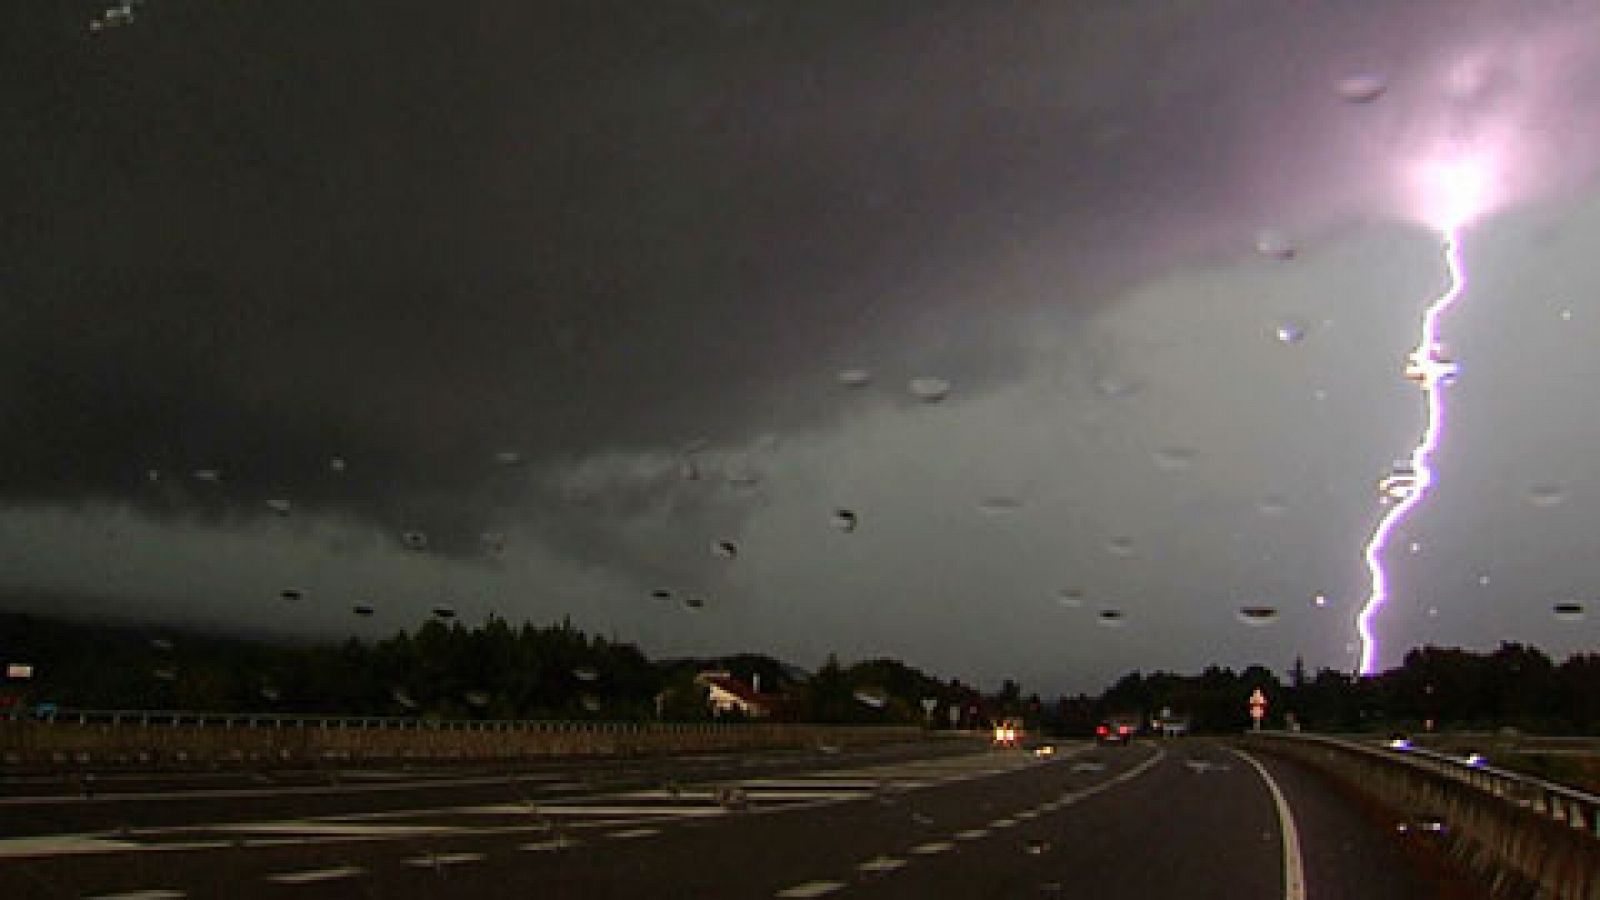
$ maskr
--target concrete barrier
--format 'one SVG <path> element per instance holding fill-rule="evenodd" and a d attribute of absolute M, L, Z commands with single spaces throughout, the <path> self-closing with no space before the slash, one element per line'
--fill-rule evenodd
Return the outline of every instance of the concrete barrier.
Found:
<path fill-rule="evenodd" d="M 718 751 L 848 746 L 917 740 L 928 734 L 916 726 L 829 726 L 777 723 L 708 724 L 517 721 L 440 721 L 323 717 L 204 716 L 199 714 L 156 714 L 140 717 L 62 716 L 53 721 L 0 720 L 0 772 L 43 769 L 168 768 L 226 765 L 306 766 L 329 762 L 432 760 L 498 760 L 576 756 L 660 755 Z"/>
<path fill-rule="evenodd" d="M 1247 735 L 1244 742 L 1253 749 L 1290 758 L 1326 771 L 1411 822 L 1432 823 L 1449 854 L 1484 879 L 1495 897 L 1600 900 L 1600 799 L 1578 791 L 1426 751 L 1387 748 L 1317 735 L 1265 733 Z"/>

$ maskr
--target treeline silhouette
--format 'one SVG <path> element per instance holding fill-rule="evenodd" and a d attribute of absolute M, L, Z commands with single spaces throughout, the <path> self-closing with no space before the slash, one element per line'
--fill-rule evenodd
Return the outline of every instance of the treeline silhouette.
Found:
<path fill-rule="evenodd" d="M 1258 688 L 1268 697 L 1268 726 L 1281 727 L 1293 721 L 1310 730 L 1346 732 L 1435 727 L 1444 730 L 1515 728 L 1534 733 L 1600 734 L 1600 654 L 1576 655 L 1558 664 L 1534 647 L 1509 642 L 1490 652 L 1428 646 L 1410 651 L 1400 666 L 1370 678 L 1328 669 L 1309 674 L 1298 660 L 1283 677 L 1262 666 L 1208 668 L 1196 675 L 1130 672 L 1097 696 L 1081 694 L 1046 703 L 1010 678 L 989 694 L 957 679 L 942 679 L 890 658 L 843 664 L 833 657 L 811 674 L 762 654 L 651 661 L 633 644 L 587 634 L 566 622 L 541 627 L 493 618 L 478 626 L 435 620 L 376 642 L 302 643 L 225 636 L 163 627 L 95 625 L 0 612 L 0 663 L 29 663 L 32 677 L 6 679 L 0 701 L 19 711 L 44 702 L 75 708 L 501 719 L 519 718 L 696 721 L 712 718 L 700 672 L 722 670 L 764 694 L 779 719 L 829 723 L 925 723 L 941 727 L 986 725 L 1002 718 L 1021 718 L 1031 727 L 1069 735 L 1087 734 L 1107 715 L 1131 713 L 1184 717 L 1194 732 L 1233 732 L 1250 726 L 1246 699 Z"/>

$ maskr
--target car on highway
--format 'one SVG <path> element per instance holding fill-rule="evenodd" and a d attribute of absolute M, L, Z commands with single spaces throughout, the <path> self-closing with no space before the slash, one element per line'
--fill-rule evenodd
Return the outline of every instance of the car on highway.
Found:
<path fill-rule="evenodd" d="M 1138 731 L 1139 721 L 1137 717 L 1129 716 L 1114 716 L 1101 721 L 1096 727 L 1095 731 L 1096 743 L 1102 745 L 1117 744 L 1126 745 L 1132 742 Z"/>

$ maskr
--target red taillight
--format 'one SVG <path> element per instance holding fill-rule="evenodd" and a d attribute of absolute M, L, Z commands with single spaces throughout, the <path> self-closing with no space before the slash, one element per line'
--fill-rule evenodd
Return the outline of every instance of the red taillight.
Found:
<path fill-rule="evenodd" d="M 1108 735 L 1109 731 L 1108 727 L 1104 725 L 1097 726 L 1096 733 L 1102 736 Z"/>
<path fill-rule="evenodd" d="M 1119 734 L 1123 735 L 1127 735 L 1130 731 L 1130 727 L 1126 725 L 1121 725 L 1118 729 Z"/>

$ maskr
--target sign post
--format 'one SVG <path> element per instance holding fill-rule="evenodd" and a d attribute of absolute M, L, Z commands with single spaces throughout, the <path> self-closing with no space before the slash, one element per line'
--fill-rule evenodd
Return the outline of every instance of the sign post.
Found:
<path fill-rule="evenodd" d="M 1263 692 L 1257 687 L 1249 698 L 1249 705 L 1250 715 L 1253 721 L 1253 730 L 1259 732 L 1266 713 L 1267 699 Z"/>

